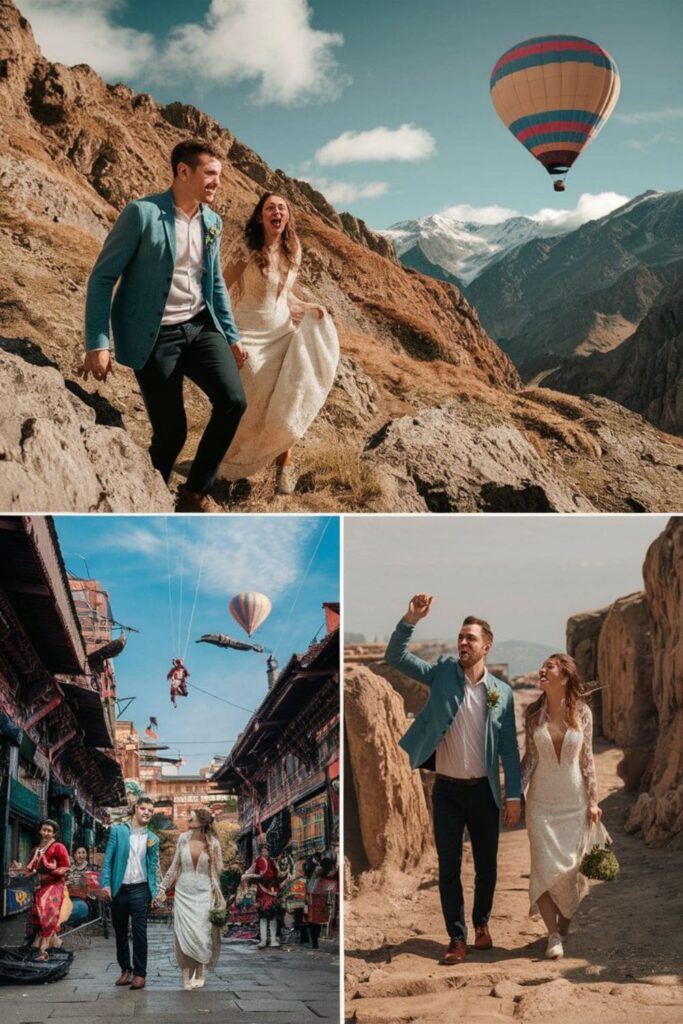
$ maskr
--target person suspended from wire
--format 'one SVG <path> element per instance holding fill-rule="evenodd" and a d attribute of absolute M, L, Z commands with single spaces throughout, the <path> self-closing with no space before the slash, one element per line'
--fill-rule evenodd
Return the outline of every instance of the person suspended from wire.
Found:
<path fill-rule="evenodd" d="M 188 691 L 186 681 L 190 674 L 185 666 L 182 658 L 173 658 L 171 668 L 166 677 L 170 682 L 170 698 L 173 706 L 177 708 L 177 696 L 188 697 Z"/>
<path fill-rule="evenodd" d="M 255 644 L 251 644 L 237 640 L 225 634 L 203 634 L 195 643 L 207 643 L 224 648 L 229 648 L 244 651 L 254 651 L 258 653 L 264 653 L 264 647 Z"/>

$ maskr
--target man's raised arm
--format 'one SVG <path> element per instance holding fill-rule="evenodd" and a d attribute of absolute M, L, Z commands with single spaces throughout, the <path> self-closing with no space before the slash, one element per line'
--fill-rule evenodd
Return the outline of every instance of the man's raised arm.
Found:
<path fill-rule="evenodd" d="M 385 654 L 385 661 L 411 678 L 427 686 L 431 685 L 436 667 L 421 659 L 409 652 L 408 647 L 415 625 L 428 614 L 431 606 L 432 598 L 424 594 L 418 594 L 411 599 L 407 613 L 400 621 L 396 627 L 389 641 Z"/>

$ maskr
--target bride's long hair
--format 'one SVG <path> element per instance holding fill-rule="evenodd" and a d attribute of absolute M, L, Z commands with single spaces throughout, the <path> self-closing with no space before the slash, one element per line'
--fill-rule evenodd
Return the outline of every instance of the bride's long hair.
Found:
<path fill-rule="evenodd" d="M 220 848 L 220 844 L 217 832 L 214 825 L 214 817 L 209 809 L 202 807 L 194 808 L 192 812 L 199 822 L 199 826 L 209 859 L 211 865 L 217 878 L 220 874 L 220 871 L 216 855 L 216 845 Z"/>
<path fill-rule="evenodd" d="M 549 656 L 548 661 L 556 661 L 566 677 L 566 684 L 564 700 L 565 704 L 565 716 L 568 726 L 575 729 L 579 727 L 577 713 L 579 704 L 583 699 L 584 684 L 573 658 L 564 653 L 556 653 Z M 546 695 L 543 693 L 528 706 L 525 713 L 525 729 L 527 742 L 539 724 L 540 715 L 546 704 Z"/>
<path fill-rule="evenodd" d="M 247 247 L 255 253 L 255 258 L 264 274 L 268 265 L 268 256 L 264 249 L 265 234 L 262 219 L 263 208 L 268 199 L 274 196 L 283 198 L 279 192 L 266 192 L 261 196 L 247 222 L 244 231 Z M 290 268 L 298 262 L 300 251 L 300 245 L 296 231 L 293 212 L 289 203 L 285 198 L 289 219 L 281 235 L 280 250 L 283 254 Z"/>

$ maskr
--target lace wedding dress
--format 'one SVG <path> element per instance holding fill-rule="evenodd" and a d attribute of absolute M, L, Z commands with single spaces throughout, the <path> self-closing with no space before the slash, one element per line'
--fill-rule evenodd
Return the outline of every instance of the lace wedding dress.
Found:
<path fill-rule="evenodd" d="M 192 858 L 190 845 L 191 830 L 179 836 L 173 860 L 161 884 L 161 889 L 165 891 L 175 884 L 173 912 L 176 960 L 182 969 L 196 970 L 200 966 L 215 966 L 220 950 L 220 929 L 212 925 L 209 918 L 209 910 L 215 905 L 225 905 L 218 880 L 223 867 L 220 846 L 217 839 L 209 838 L 213 852 L 211 861 L 206 850 L 202 850 L 195 867 Z"/>
<path fill-rule="evenodd" d="M 563 916 L 570 919 L 588 891 L 587 881 L 579 870 L 588 831 L 587 810 L 589 801 L 597 801 L 597 789 L 592 747 L 592 714 L 587 705 L 580 703 L 577 709 L 578 728 L 567 728 L 558 758 L 548 726 L 548 716 L 542 708 L 535 730 L 527 740 L 527 749 L 522 762 L 522 787 L 526 789 L 526 825 L 529 838 L 531 862 L 529 892 L 531 915 L 538 912 L 536 901 L 546 890 Z"/>
<path fill-rule="evenodd" d="M 230 289 L 231 302 L 242 345 L 249 355 L 240 373 L 247 400 L 247 407 L 220 471 L 228 481 L 248 477 L 270 464 L 302 437 L 322 407 L 333 384 L 339 356 L 337 333 L 329 313 L 319 320 L 311 305 L 294 296 L 292 290 L 298 273 L 300 260 L 290 268 L 279 254 L 271 260 L 264 273 L 254 253 L 241 243 L 230 253 L 229 264 L 244 265 L 244 270 Z M 297 327 L 293 322 L 292 315 L 303 318 Z"/>

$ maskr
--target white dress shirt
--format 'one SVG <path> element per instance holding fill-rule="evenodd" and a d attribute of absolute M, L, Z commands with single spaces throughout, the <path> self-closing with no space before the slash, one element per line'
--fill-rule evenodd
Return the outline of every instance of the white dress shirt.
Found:
<path fill-rule="evenodd" d="M 449 728 L 436 750 L 436 772 L 458 779 L 482 778 L 487 775 L 485 748 L 486 720 L 487 713 L 486 698 L 487 692 L 485 683 L 486 670 L 475 684 L 464 678 L 464 695 L 459 709 Z"/>
<path fill-rule="evenodd" d="M 204 243 L 201 206 L 191 219 L 182 210 L 174 206 L 176 254 L 171 286 L 161 321 L 161 325 L 171 325 L 185 322 L 191 319 L 206 306 L 201 284 L 203 270 Z"/>
<path fill-rule="evenodd" d="M 146 855 L 148 835 L 148 830 L 146 826 L 140 828 L 130 828 L 130 847 L 128 861 L 122 884 L 130 885 L 146 881 L 147 877 Z"/>

